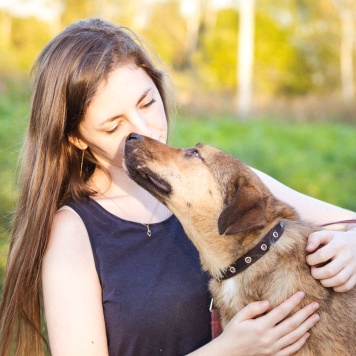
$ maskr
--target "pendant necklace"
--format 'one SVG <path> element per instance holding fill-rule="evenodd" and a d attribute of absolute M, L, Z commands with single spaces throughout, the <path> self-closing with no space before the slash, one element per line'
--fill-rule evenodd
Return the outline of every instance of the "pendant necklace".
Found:
<path fill-rule="evenodd" d="M 154 216 L 155 213 L 158 207 L 159 203 L 158 200 L 157 203 L 154 210 L 153 209 L 152 215 L 148 223 L 139 223 L 146 227 L 147 231 L 146 232 L 148 237 L 151 237 L 152 235 L 152 233 L 150 229 L 150 225 Z M 127 216 L 128 216 L 122 208 L 117 204 L 113 198 L 109 198 L 119 209 L 122 212 Z"/>
<path fill-rule="evenodd" d="M 146 226 L 147 230 L 147 234 L 150 238 L 152 234 L 150 229 L 149 224 L 144 224 L 142 225 Z"/>
<path fill-rule="evenodd" d="M 150 236 L 151 238 L 152 234 L 150 227 L 152 220 L 157 209 L 158 209 L 159 201 L 157 201 L 156 205 L 152 213 L 152 215 L 148 223 L 139 223 L 144 226 L 145 226 L 147 230 L 146 233 L 149 238 Z M 106 198 L 111 200 L 120 211 L 130 219 L 127 214 L 116 202 L 113 198 L 107 196 L 100 191 L 93 182 L 92 182 L 98 193 L 99 193 Z"/>

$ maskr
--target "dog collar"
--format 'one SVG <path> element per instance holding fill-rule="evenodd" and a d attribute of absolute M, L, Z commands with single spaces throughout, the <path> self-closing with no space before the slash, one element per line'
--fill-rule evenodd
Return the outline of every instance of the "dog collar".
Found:
<path fill-rule="evenodd" d="M 237 259 L 234 263 L 227 267 L 219 279 L 219 281 L 225 280 L 232 277 L 245 270 L 259 259 L 269 251 L 271 245 L 275 243 L 280 237 L 284 231 L 284 223 L 280 222 L 268 232 L 258 244 L 241 257 Z"/>

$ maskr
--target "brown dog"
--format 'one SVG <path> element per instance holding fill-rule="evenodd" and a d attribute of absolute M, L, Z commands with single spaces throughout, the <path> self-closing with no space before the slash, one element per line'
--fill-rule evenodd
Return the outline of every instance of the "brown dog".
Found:
<path fill-rule="evenodd" d="M 275 198 L 254 172 L 239 160 L 228 154 L 215 148 L 199 144 L 190 149 L 176 149 L 149 138 L 132 133 L 127 139 L 125 149 L 125 165 L 129 176 L 163 203 L 175 214 L 182 224 L 187 234 L 198 250 L 203 268 L 209 271 L 212 277 L 210 284 L 212 294 L 221 314 L 223 326 L 242 308 L 252 301 L 268 299 L 274 306 L 278 305 L 298 290 L 302 290 L 307 294 L 298 309 L 313 301 L 317 301 L 320 305 L 319 312 L 321 319 L 312 329 L 310 338 L 297 355 L 337 356 L 356 355 L 356 288 L 347 293 L 335 293 L 331 288 L 325 288 L 311 276 L 306 260 L 305 246 L 307 237 L 315 228 L 309 224 L 300 220 L 295 210 L 285 203 Z"/>

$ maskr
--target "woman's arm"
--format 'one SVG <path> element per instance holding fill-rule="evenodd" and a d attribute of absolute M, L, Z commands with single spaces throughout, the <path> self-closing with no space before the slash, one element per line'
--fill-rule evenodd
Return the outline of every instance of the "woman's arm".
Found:
<path fill-rule="evenodd" d="M 325 230 L 313 233 L 309 237 L 306 250 L 311 254 L 307 258 L 307 263 L 312 267 L 311 272 L 314 278 L 318 279 L 326 287 L 331 287 L 338 292 L 346 292 L 353 288 L 356 284 L 356 225 L 352 224 L 340 224 L 322 228 Z M 330 204 L 300 193 L 286 186 L 260 171 L 254 170 L 277 198 L 287 203 L 296 208 L 302 219 L 307 220 L 319 225 L 342 220 L 356 219 L 356 213 Z M 328 262 L 325 266 L 320 267 L 315 266 Z"/>
<path fill-rule="evenodd" d="M 95 267 L 89 239 L 84 224 L 77 214 L 67 209 L 63 209 L 56 213 L 48 246 L 45 253 L 42 269 L 43 297 L 51 351 L 52 356 L 60 355 L 87 356 L 108 355 L 107 342 L 101 296 L 101 288 Z"/>
<path fill-rule="evenodd" d="M 294 207 L 300 215 L 302 219 L 309 221 L 315 224 L 320 225 L 341 220 L 356 219 L 356 213 L 336 206 L 309 196 L 298 192 L 290 188 L 264 173 L 254 169 L 253 170 L 267 186 L 276 197 Z M 345 224 L 336 226 L 338 230 L 345 230 Z"/>
<path fill-rule="evenodd" d="M 255 319 L 255 317 L 268 311 L 270 307 L 269 301 L 256 302 L 248 305 L 238 313 L 226 326 L 222 334 L 218 337 L 203 347 L 189 355 L 196 356 L 202 355 L 207 356 L 212 355 L 217 356 L 221 355 L 225 356 L 234 355 L 239 356 L 260 355 L 271 355 L 278 356 L 291 355 L 300 349 L 304 344 L 309 336 L 308 330 L 319 321 L 319 316 L 314 313 L 319 306 L 316 302 L 312 303 L 297 312 L 293 315 L 285 319 L 289 314 L 300 302 L 304 298 L 304 293 L 298 292 L 283 303 L 269 312 L 265 315 Z"/>

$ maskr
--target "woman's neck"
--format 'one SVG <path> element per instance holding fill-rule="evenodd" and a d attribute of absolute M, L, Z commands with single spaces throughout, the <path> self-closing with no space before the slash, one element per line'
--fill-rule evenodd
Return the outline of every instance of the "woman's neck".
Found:
<path fill-rule="evenodd" d="M 106 173 L 101 170 L 97 169 L 93 174 L 88 183 L 91 189 L 98 193 L 91 197 L 109 212 L 126 220 L 133 221 L 145 224 L 157 223 L 165 220 L 173 214 L 163 205 L 159 202 L 149 193 L 129 178 L 123 169 L 115 169 L 111 174 L 111 180 Z"/>

